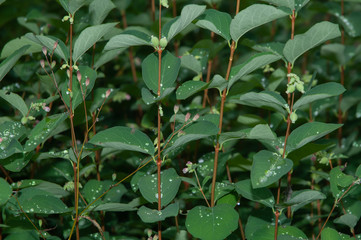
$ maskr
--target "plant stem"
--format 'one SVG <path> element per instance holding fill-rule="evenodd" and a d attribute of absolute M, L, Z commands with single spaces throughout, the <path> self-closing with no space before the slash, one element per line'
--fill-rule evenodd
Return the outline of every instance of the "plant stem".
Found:
<path fill-rule="evenodd" d="M 290 116 L 293 110 L 294 96 L 294 91 L 292 94 L 292 98 L 291 100 L 291 95 L 289 92 L 287 95 L 287 100 L 288 104 L 290 107 L 290 111 L 287 117 L 287 127 L 284 144 L 283 147 L 283 151 L 282 158 L 285 158 L 286 149 L 287 145 L 287 141 L 290 133 L 290 129 L 291 121 Z M 291 17 L 291 40 L 294 39 L 295 19 L 295 10 L 293 10 Z M 275 234 L 274 239 L 277 240 L 278 234 L 278 222 L 279 214 L 280 214 L 278 210 L 276 210 L 275 215 L 276 215 L 275 224 Z M 288 172 L 287 181 L 287 188 L 291 190 L 291 178 L 292 170 Z M 280 178 L 278 186 L 277 195 L 277 199 L 276 204 L 279 204 L 280 197 L 281 179 L 282 178 Z M 288 74 L 290 74 L 292 70 L 292 64 L 289 62 L 287 65 L 287 70 Z M 287 207 L 287 217 L 290 218 L 291 216 L 291 207 Z M 290 77 L 288 77 L 287 81 L 290 82 Z"/>
<path fill-rule="evenodd" d="M 317 235 L 316 240 L 319 239 L 320 236 L 324 228 L 332 214 L 334 210 L 337 205 L 342 199 L 349 191 L 355 183 L 354 181 L 341 196 L 340 198 L 335 201 L 331 210 L 327 218 L 319 232 L 318 237 Z"/>
<path fill-rule="evenodd" d="M 208 207 L 210 207 L 210 205 L 203 191 L 201 184 L 200 184 L 198 176 L 196 170 L 194 171 L 198 186 L 200 191 L 203 196 L 203 197 L 205 200 Z"/>
<path fill-rule="evenodd" d="M 218 157 L 220 148 L 220 144 L 217 138 L 217 141 L 215 149 L 215 156 L 214 160 L 213 173 L 211 191 L 211 207 L 214 207 L 215 201 L 214 202 L 215 194 L 215 188 L 217 172 L 218 162 Z M 221 101 L 220 112 L 219 128 L 218 137 L 222 132 L 222 128 L 223 118 L 224 106 L 226 98 L 227 92 L 227 88 L 223 90 L 222 95 Z M 227 70 L 226 76 L 225 80 L 228 81 L 233 61 L 233 58 L 236 47 L 235 48 L 236 43 L 233 40 L 230 49 L 230 55 Z M 236 15 L 239 12 L 240 0 L 237 0 L 237 2 Z"/>
<path fill-rule="evenodd" d="M 343 115 L 341 107 L 342 100 L 343 98 L 343 94 L 341 94 L 339 95 L 338 104 L 338 124 L 342 124 L 343 122 Z M 343 64 L 340 68 L 340 82 L 343 87 L 344 85 L 344 78 L 345 76 L 344 71 L 344 67 Z M 341 149 L 342 141 L 342 125 L 338 130 L 338 145 Z M 343 27 L 341 30 L 341 44 L 344 45 L 345 43 L 345 35 Z M 344 16 L 344 0 L 341 0 L 341 16 Z M 342 164 L 341 159 L 338 159 L 338 165 L 340 166 Z"/>
<path fill-rule="evenodd" d="M 157 163 L 157 175 L 158 205 L 158 211 L 161 211 L 162 207 L 161 206 L 161 200 L 162 196 L 161 189 L 161 141 L 161 116 L 160 112 L 161 106 L 161 102 L 159 102 L 158 105 L 158 122 L 157 126 L 158 130 L 157 139 L 158 141 L 157 146 L 158 150 Z M 162 54 L 162 50 L 159 46 L 158 51 L 158 60 L 159 58 L 158 67 L 158 90 L 157 95 L 160 96 L 161 94 L 161 68 Z M 161 39 L 161 12 L 162 6 L 160 2 L 159 3 L 159 39 Z M 158 234 L 159 240 L 161 240 L 162 239 L 161 222 L 160 220 L 158 223 Z"/>

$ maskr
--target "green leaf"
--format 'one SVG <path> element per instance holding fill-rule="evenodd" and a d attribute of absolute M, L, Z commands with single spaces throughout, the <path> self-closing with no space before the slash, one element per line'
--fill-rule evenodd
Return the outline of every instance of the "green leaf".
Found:
<path fill-rule="evenodd" d="M 114 184 L 112 181 L 108 180 L 104 181 L 100 181 L 93 179 L 91 179 L 86 183 L 82 192 L 84 197 L 87 201 L 89 203 L 94 201 L 95 200 L 102 194 L 110 188 Z M 94 204 L 100 204 L 109 202 L 118 203 L 123 195 L 127 192 L 126 188 L 121 184 L 118 185 L 114 187 L 112 187 L 108 193 L 104 195 L 101 201 L 98 201 Z"/>
<path fill-rule="evenodd" d="M 0 0 L 0 5 L 6 1 L 7 0 Z"/>
<path fill-rule="evenodd" d="M 20 25 L 35 33 L 36 34 L 40 34 L 40 30 L 38 25 L 34 22 L 28 22 L 28 19 L 25 17 L 19 17 L 18 16 L 17 21 L 19 24 Z"/>
<path fill-rule="evenodd" d="M 146 45 L 152 46 L 151 39 L 151 37 L 145 33 L 140 31 L 134 30 L 125 30 L 120 34 L 111 38 L 107 43 L 105 47 L 104 48 L 105 51 L 117 49 L 122 48 L 127 48 L 131 46 L 135 46 Z"/>
<path fill-rule="evenodd" d="M 102 203 L 98 205 L 94 208 L 90 210 L 93 211 L 98 211 L 115 212 L 125 212 L 138 210 L 135 207 L 129 204 L 119 203 Z"/>
<path fill-rule="evenodd" d="M 238 199 L 237 198 L 239 197 L 235 195 L 237 194 L 230 193 L 232 194 L 228 194 L 222 197 L 217 201 L 217 205 L 223 204 L 227 204 L 233 207 L 235 207 L 237 204 Z"/>
<path fill-rule="evenodd" d="M 239 65 L 232 67 L 230 76 L 230 80 L 228 84 L 228 89 L 230 89 L 232 85 L 244 76 L 254 71 L 259 68 L 281 59 L 281 57 L 272 53 L 268 52 L 263 53 L 262 51 L 262 53 L 258 53 L 254 55 L 245 62 Z"/>
<path fill-rule="evenodd" d="M 30 46 L 31 45 L 26 45 L 22 47 L 14 52 L 2 62 L 1 61 L 0 68 L 0 82 L 11 69 L 19 59 L 27 50 Z"/>
<path fill-rule="evenodd" d="M 197 19 L 199 19 L 196 24 L 198 26 L 202 28 L 207 29 L 223 37 L 227 41 L 231 40 L 230 31 L 230 25 L 232 20 L 231 16 L 227 13 L 218 11 L 214 9 L 208 9 Z"/>
<path fill-rule="evenodd" d="M 292 131 L 290 135 L 289 136 L 287 143 L 287 151 L 290 152 L 303 146 L 308 143 L 316 140 L 320 138 L 337 129 L 343 125 L 341 124 L 331 124 L 319 122 L 310 122 L 304 124 Z"/>
<path fill-rule="evenodd" d="M 311 190 L 307 189 L 306 190 L 294 191 L 292 194 L 291 198 L 284 203 L 291 206 L 292 212 L 294 212 L 296 211 L 305 205 L 317 200 L 326 199 L 326 196 L 321 192 L 315 190 Z"/>
<path fill-rule="evenodd" d="M 274 20 L 289 15 L 285 11 L 281 10 L 269 5 L 261 4 L 254 4 L 249 7 L 239 12 L 234 18 L 231 23 L 230 28 L 230 32 L 232 39 L 236 42 L 246 33 L 251 30 L 266 23 L 270 22 Z"/>
<path fill-rule="evenodd" d="M 85 29 L 81 32 L 74 45 L 73 58 L 75 64 L 83 54 L 97 42 L 114 27 L 118 23 L 107 23 L 105 24 L 97 25 L 89 27 Z"/>
<path fill-rule="evenodd" d="M 113 1 L 117 8 L 121 11 L 126 10 L 130 4 L 131 2 L 131 0 L 115 0 Z"/>
<path fill-rule="evenodd" d="M 165 206 L 169 204 L 173 200 L 177 194 L 180 186 L 181 180 L 174 168 L 170 168 L 161 172 L 161 206 Z M 140 192 L 144 198 L 148 201 L 152 203 L 158 202 L 158 183 L 157 174 L 148 175 L 144 176 L 140 179 L 138 183 Z"/>
<path fill-rule="evenodd" d="M 66 11 L 71 14 L 74 15 L 76 11 L 86 4 L 90 2 L 92 0 L 59 0 L 59 2 Z"/>
<path fill-rule="evenodd" d="M 273 208 L 275 203 L 275 201 L 274 197 L 272 193 L 269 189 L 265 188 L 259 188 L 255 189 L 252 187 L 251 180 L 247 179 L 237 182 L 235 185 L 236 190 L 238 194 L 247 199 L 253 201 L 258 202 L 267 206 L 271 208 Z"/>
<path fill-rule="evenodd" d="M 357 177 L 361 178 L 361 163 L 357 168 L 355 174 Z"/>
<path fill-rule="evenodd" d="M 89 143 L 100 146 L 120 150 L 127 150 L 141 152 L 147 154 L 154 155 L 154 148 L 153 143 L 146 134 L 138 130 L 127 127 L 117 126 L 98 132 L 95 136 L 90 139 Z"/>
<path fill-rule="evenodd" d="M 296 227 L 292 226 L 283 226 L 278 228 L 278 234 L 277 239 L 282 240 L 297 240 L 301 239 L 303 240 L 307 239 L 307 237 L 301 230 Z M 267 227 L 262 228 L 255 232 L 250 240 L 269 240 L 274 239 L 274 237 L 275 227 L 271 225 L 267 225 Z"/>
<path fill-rule="evenodd" d="M 57 214 L 62 213 L 69 212 L 69 210 L 67 206 L 59 199 L 53 196 L 49 195 L 36 195 L 26 200 L 28 201 L 20 201 L 22 199 L 19 199 L 19 200 L 21 204 L 24 211 L 24 212 L 29 213 L 50 214 Z"/>
<path fill-rule="evenodd" d="M 42 49 L 41 45 L 38 44 L 30 40 L 24 36 L 23 36 L 19 38 L 16 38 L 6 43 L 4 47 L 2 48 L 1 53 L 0 60 L 9 56 L 17 50 L 27 45 L 29 45 L 28 49 L 24 52 L 23 51 L 23 55 L 26 55 L 31 53 L 40 52 Z"/>
<path fill-rule="evenodd" d="M 183 100 L 202 90 L 206 89 L 209 84 L 206 83 L 202 81 L 188 81 L 179 86 L 176 92 L 176 96 L 178 100 Z"/>
<path fill-rule="evenodd" d="M 253 161 L 251 173 L 251 179 L 253 188 L 260 188 L 268 186 L 273 183 L 277 181 L 291 170 L 293 166 L 292 160 L 285 158 L 284 160 L 279 154 L 264 150 L 262 150 L 253 156 Z"/>
<path fill-rule="evenodd" d="M 164 36 L 167 38 L 168 42 L 179 33 L 183 30 L 195 19 L 204 12 L 206 6 L 202 5 L 189 4 L 182 8 L 181 15 L 175 19 L 172 22 L 168 23 L 172 25 L 168 26 L 165 25 L 163 29 L 162 30 L 162 36 Z"/>
<path fill-rule="evenodd" d="M 111 10 L 115 8 L 116 7 L 111 0 L 94 0 L 90 3 L 89 8 L 89 12 L 91 16 L 91 19 L 92 25 L 98 25 L 102 23 Z"/>
<path fill-rule="evenodd" d="M 10 156 L 15 153 L 22 152 L 22 148 L 20 143 L 17 140 L 21 137 L 26 133 L 26 129 L 23 125 L 18 122 L 5 122 L 0 125 L 0 137 L 2 140 L 0 143 L 0 149 L 2 150 L 0 153 L 0 159 L 4 159 Z"/>
<path fill-rule="evenodd" d="M 303 106 L 307 104 L 309 104 L 317 100 L 339 95 L 345 92 L 346 90 L 341 84 L 332 82 L 328 82 L 330 83 L 321 84 L 316 86 L 308 91 L 307 90 L 305 94 L 303 94 L 301 98 L 296 101 L 293 107 L 293 109 L 298 109 Z"/>
<path fill-rule="evenodd" d="M 243 95 L 238 99 L 232 99 L 231 102 L 244 105 L 262 108 L 268 109 L 275 110 L 283 115 L 286 114 L 285 106 L 287 106 L 287 102 L 283 99 L 281 95 L 275 92 L 267 91 L 263 91 L 259 93 L 251 92 L 249 92 Z"/>
<path fill-rule="evenodd" d="M 360 36 L 361 34 L 361 28 L 359 24 L 361 20 L 361 16 L 359 11 L 355 11 L 350 14 L 345 16 L 338 13 L 334 15 L 338 18 L 338 19 L 340 23 L 345 30 L 348 35 L 354 38 Z"/>
<path fill-rule="evenodd" d="M 9 103 L 15 108 L 19 110 L 23 116 L 27 116 L 29 110 L 26 104 L 23 99 L 18 95 L 14 93 L 10 93 L 4 90 L 0 90 L 0 97 L 2 98 Z"/>
<path fill-rule="evenodd" d="M 94 64 L 94 69 L 96 70 L 100 67 L 106 63 L 107 63 L 115 58 L 123 52 L 124 52 L 125 48 L 119 48 L 121 49 L 116 49 L 108 51 L 101 53 L 100 57 L 97 58 Z"/>
<path fill-rule="evenodd" d="M 25 144 L 24 151 L 29 152 L 35 149 L 39 144 L 43 143 L 48 139 L 57 133 L 56 129 L 61 123 L 67 119 L 68 115 L 67 113 L 60 113 L 62 114 L 57 114 L 46 117 L 37 124 L 32 130 L 28 136 L 28 139 Z"/>
<path fill-rule="evenodd" d="M 197 74 L 201 73 L 202 71 L 201 65 L 200 61 L 196 59 L 196 57 L 190 54 L 189 54 L 181 57 L 181 67 L 186 68 L 190 70 L 191 70 Z"/>
<path fill-rule="evenodd" d="M 185 225 L 187 229 L 194 237 L 206 240 L 223 240 L 238 228 L 238 221 L 239 215 L 234 209 L 234 208 L 227 204 L 221 204 L 214 207 L 210 208 L 203 206 L 198 206 L 189 211 L 187 217 Z"/>
<path fill-rule="evenodd" d="M 339 66 L 344 66 L 346 63 L 345 49 L 345 45 L 338 43 L 330 43 L 332 44 L 323 45 L 321 48 L 321 56 L 327 59 L 332 61 L 338 65 Z"/>
<path fill-rule="evenodd" d="M 53 52 L 54 46 L 55 43 L 58 42 L 58 45 L 54 51 L 54 54 L 61 58 L 62 59 L 66 62 L 68 62 L 69 56 L 69 50 L 67 46 L 66 46 L 64 42 L 57 38 L 52 36 L 35 35 L 31 33 L 29 33 L 25 35 L 25 37 L 38 44 L 46 47 L 48 52 Z"/>
<path fill-rule="evenodd" d="M 1 191 L 0 198 L 0 206 L 6 203 L 11 196 L 12 194 L 12 190 L 11 186 L 7 183 L 5 179 L 1 178 L 0 179 L 0 193 Z"/>
<path fill-rule="evenodd" d="M 338 167 L 333 168 L 330 173 L 330 181 L 331 191 L 334 197 L 337 199 L 342 195 L 345 190 L 345 188 L 349 187 L 353 182 L 354 181 L 354 177 L 343 173 L 340 168 L 340 166 L 336 166 Z"/>
<path fill-rule="evenodd" d="M 356 225 L 359 219 L 358 217 L 352 214 L 345 214 L 339 217 L 334 220 L 334 223 L 346 225 L 351 229 L 353 229 Z"/>
<path fill-rule="evenodd" d="M 233 184 L 227 181 L 222 181 L 224 182 L 216 182 L 215 187 L 215 202 L 217 202 L 217 200 L 228 194 L 232 191 L 233 191 L 235 187 L 234 186 Z"/>
<path fill-rule="evenodd" d="M 334 229 L 328 227 L 324 229 L 321 234 L 321 240 L 341 240 L 341 236 L 339 235 L 338 231 L 337 231 Z"/>
<path fill-rule="evenodd" d="M 153 223 L 157 222 L 162 221 L 169 217 L 174 217 L 178 215 L 179 209 L 179 203 L 173 203 L 175 204 L 171 204 L 165 208 L 160 211 L 153 209 L 148 208 L 144 206 L 141 207 L 137 212 L 138 215 L 144 223 Z"/>
<path fill-rule="evenodd" d="M 83 93 L 85 96 L 85 98 L 91 93 L 95 83 L 97 76 L 97 75 L 96 71 L 87 66 L 79 66 L 79 71 L 81 74 L 81 78 L 80 85 L 77 79 L 76 73 L 74 70 L 73 74 L 72 101 L 72 105 L 73 109 L 76 109 L 82 102 L 83 104 Z M 62 95 L 65 102 L 69 107 L 70 105 L 70 98 L 68 88 L 68 84 L 63 84 L 61 89 L 62 91 Z M 86 80 L 89 79 L 89 84 L 90 85 L 86 86 Z M 105 97 L 105 93 L 102 98 L 102 104 L 103 102 Z M 109 90 L 113 91 L 113 88 Z M 80 86 L 81 83 L 81 88 Z"/>
<path fill-rule="evenodd" d="M 94 91 L 94 99 L 91 105 L 88 109 L 89 112 L 94 113 L 99 108 L 100 108 L 103 103 L 105 104 L 106 103 L 110 100 L 118 93 L 118 89 L 111 89 L 111 92 L 107 99 L 104 99 L 105 96 L 107 91 L 110 89 L 108 88 L 103 88 L 97 87 Z"/>
<path fill-rule="evenodd" d="M 289 8 L 290 12 L 291 10 L 290 15 L 292 15 L 292 10 L 294 10 L 297 12 L 309 2 L 309 0 L 284 0 L 278 1 L 280 0 L 269 0 L 267 1 L 277 6 L 281 7 L 285 7 Z"/>
<path fill-rule="evenodd" d="M 160 90 L 161 95 L 166 88 L 172 87 L 177 78 L 181 63 L 181 60 L 166 50 L 162 55 L 161 60 L 161 73 Z M 158 57 L 159 57 L 157 53 L 152 53 L 145 58 L 142 63 L 142 75 L 146 86 L 155 94 L 159 93 L 158 92 L 159 62 Z"/>
<path fill-rule="evenodd" d="M 276 135 L 270 128 L 268 124 L 259 124 L 252 128 L 249 134 L 249 139 L 264 140 L 277 140 Z"/>
<path fill-rule="evenodd" d="M 197 121 L 186 128 L 182 131 L 186 134 L 184 135 L 178 136 L 174 136 L 170 143 L 171 146 L 165 149 L 163 153 L 165 155 L 166 155 L 180 147 L 184 146 L 187 143 L 192 141 L 201 139 L 216 135 L 219 131 L 217 126 L 212 123 L 208 121 Z"/>
<path fill-rule="evenodd" d="M 323 21 L 312 26 L 306 33 L 297 35 L 292 39 L 287 41 L 283 51 L 284 55 L 289 62 L 293 65 L 296 59 L 304 53 L 309 50 L 319 45 L 324 42 L 337 37 L 342 36 L 338 25 L 325 21 Z"/>
<path fill-rule="evenodd" d="M 222 91 L 226 88 L 228 84 L 226 80 L 221 76 L 217 74 L 215 74 L 208 87 L 209 88 L 217 88 L 220 93 L 220 95 Z"/>

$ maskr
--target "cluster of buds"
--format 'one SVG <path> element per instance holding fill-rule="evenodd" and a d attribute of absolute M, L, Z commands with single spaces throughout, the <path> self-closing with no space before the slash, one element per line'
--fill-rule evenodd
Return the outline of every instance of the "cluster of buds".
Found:
<path fill-rule="evenodd" d="M 287 89 L 286 93 L 288 94 L 292 93 L 297 89 L 299 92 L 304 93 L 304 84 L 297 75 L 293 73 L 289 73 L 288 75 L 287 73 L 287 77 L 291 78 L 290 79 L 289 83 L 287 85 Z"/>
<path fill-rule="evenodd" d="M 265 73 L 269 73 L 270 71 L 270 73 L 275 71 L 275 69 L 268 64 L 264 66 L 263 71 Z"/>
<path fill-rule="evenodd" d="M 146 229 L 147 235 L 148 236 L 147 240 L 158 240 L 158 235 L 156 234 L 153 236 L 152 237 L 153 231 L 150 229 Z"/>
<path fill-rule="evenodd" d="M 167 46 L 168 42 L 166 37 L 162 37 L 159 41 L 159 38 L 155 36 L 151 36 L 151 43 L 153 47 L 157 50 L 162 50 Z"/>
<path fill-rule="evenodd" d="M 62 22 L 64 22 L 69 21 L 71 25 L 72 23 L 73 25 L 74 19 L 70 14 L 68 16 L 64 16 L 62 20 Z"/>
<path fill-rule="evenodd" d="M 161 5 L 166 8 L 169 8 L 168 0 L 160 0 Z"/>
<path fill-rule="evenodd" d="M 188 112 L 185 117 L 185 122 L 186 122 L 190 119 L 191 115 L 189 112 Z M 195 114 L 192 120 L 193 121 L 194 121 L 198 120 L 200 116 L 198 115 L 200 114 L 196 114 L 196 116 Z"/>
<path fill-rule="evenodd" d="M 29 120 L 31 121 L 35 120 L 35 117 L 31 116 L 25 116 L 23 117 L 22 117 L 21 122 L 24 126 Z"/>
<path fill-rule="evenodd" d="M 36 111 L 40 111 L 40 109 L 41 107 L 44 111 L 49 112 L 50 110 L 50 109 L 47 105 L 46 107 L 46 103 L 31 103 L 30 109 L 32 109 Z"/>
<path fill-rule="evenodd" d="M 189 173 L 190 173 L 194 172 L 197 166 L 197 164 L 193 164 L 192 162 L 188 161 L 186 164 L 187 167 L 182 170 L 184 174 Z"/>

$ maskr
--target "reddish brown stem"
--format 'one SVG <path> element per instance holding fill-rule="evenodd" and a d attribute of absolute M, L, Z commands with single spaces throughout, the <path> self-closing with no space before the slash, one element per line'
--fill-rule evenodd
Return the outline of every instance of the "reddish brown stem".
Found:
<path fill-rule="evenodd" d="M 212 66 L 213 60 L 209 60 L 208 62 L 207 71 L 206 82 L 207 84 L 210 80 L 211 73 L 212 69 Z M 208 97 L 208 88 L 204 90 L 204 94 L 203 98 L 202 107 L 205 108 L 207 99 Z"/>
<path fill-rule="evenodd" d="M 1 164 L 0 167 L 0 168 L 4 175 L 5 175 L 6 179 L 10 184 L 14 182 L 13 181 L 9 174 L 6 170 Z"/>

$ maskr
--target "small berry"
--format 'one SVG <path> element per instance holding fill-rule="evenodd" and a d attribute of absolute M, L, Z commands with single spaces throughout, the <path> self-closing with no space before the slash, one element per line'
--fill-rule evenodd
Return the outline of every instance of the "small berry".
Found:
<path fill-rule="evenodd" d="M 154 48 L 158 48 L 159 46 L 159 39 L 155 36 L 151 36 L 151 42 Z"/>
<path fill-rule="evenodd" d="M 166 37 L 162 37 L 159 42 L 159 44 L 161 48 L 165 48 L 167 46 L 168 42 Z"/>
<path fill-rule="evenodd" d="M 295 111 L 290 114 L 290 120 L 293 122 L 291 123 L 295 123 L 297 121 L 298 117 Z"/>

